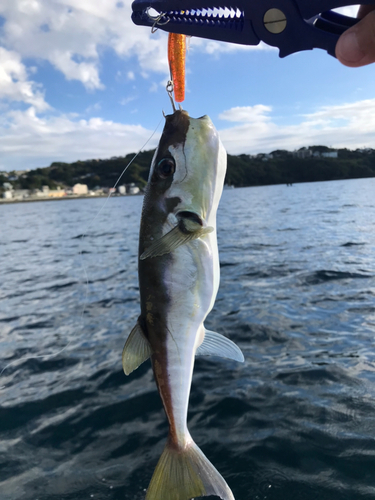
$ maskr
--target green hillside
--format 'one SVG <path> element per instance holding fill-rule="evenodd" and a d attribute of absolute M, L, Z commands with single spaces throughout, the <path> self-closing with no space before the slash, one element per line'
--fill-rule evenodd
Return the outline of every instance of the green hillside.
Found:
<path fill-rule="evenodd" d="M 244 155 L 228 155 L 228 167 L 226 179 L 226 183 L 238 187 L 285 183 L 293 183 L 369 177 L 375 177 L 375 150 L 370 149 L 353 151 L 346 149 L 338 149 L 336 158 L 317 156 L 334 151 L 324 146 L 313 146 L 307 149 L 303 148 L 298 152 L 293 153 L 283 150 L 279 150 L 267 155 L 258 155 L 254 156 Z M 58 186 L 65 188 L 70 187 L 77 183 L 87 184 L 90 190 L 96 187 L 112 187 L 135 154 L 130 154 L 124 157 L 119 157 L 103 160 L 90 160 L 71 163 L 54 162 L 49 167 L 35 169 L 17 176 L 16 173 L 0 173 L 0 186 L 5 182 L 10 182 L 15 189 L 41 189 L 42 185 L 47 185 L 52 189 Z M 134 183 L 142 188 L 146 184 L 150 165 L 154 151 L 146 151 L 140 153 L 123 176 L 119 184 Z"/>

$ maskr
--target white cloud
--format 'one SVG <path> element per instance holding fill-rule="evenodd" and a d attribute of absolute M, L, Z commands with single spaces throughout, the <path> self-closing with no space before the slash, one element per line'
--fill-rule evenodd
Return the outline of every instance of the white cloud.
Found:
<path fill-rule="evenodd" d="M 28 80 L 28 73 L 26 67 L 22 64 L 20 56 L 16 52 L 7 50 L 1 47 L 0 48 L 0 99 L 10 102 L 12 101 L 23 102 L 33 106 L 40 111 L 48 109 L 49 105 L 45 102 L 43 94 L 34 82 Z"/>
<path fill-rule="evenodd" d="M 119 102 L 119 104 L 124 106 L 137 99 L 137 97 L 133 95 L 134 96 L 130 96 L 122 98 Z"/>
<path fill-rule="evenodd" d="M 234 122 L 252 123 L 256 122 L 257 124 L 261 121 L 269 121 L 269 117 L 265 114 L 272 111 L 271 107 L 260 104 L 254 106 L 236 107 L 229 110 L 223 112 L 219 115 L 219 119 Z"/>
<path fill-rule="evenodd" d="M 231 122 L 239 123 L 231 128 L 221 129 L 220 135 L 228 152 L 232 154 L 267 152 L 277 149 L 287 149 L 292 150 L 304 146 L 320 144 L 327 144 L 340 148 L 347 147 L 353 149 L 364 146 L 373 147 L 375 134 L 375 98 L 361 101 L 339 105 L 323 107 L 311 114 L 296 116 L 294 125 L 278 125 L 272 118 L 272 107 L 261 105 L 250 107 L 236 107 L 221 113 L 219 118 Z"/>
<path fill-rule="evenodd" d="M 96 113 L 102 110 L 102 106 L 100 102 L 95 102 L 86 108 L 85 113 L 88 114 Z"/>
<path fill-rule="evenodd" d="M 101 158 L 124 155 L 139 150 L 150 137 L 153 132 L 139 125 L 122 124 L 100 118 L 93 118 L 86 120 L 70 115 L 39 117 L 34 106 L 25 111 L 12 111 L 0 115 L 0 142 L 1 160 L 0 169 L 19 169 L 47 166 L 53 161 L 74 161 L 78 159 Z M 321 107 L 311 114 L 295 116 L 295 125 L 278 125 L 272 117 L 273 109 L 269 106 L 260 104 L 252 107 L 237 107 L 223 112 L 219 117 L 235 125 L 219 131 L 227 151 L 232 154 L 266 152 L 278 149 L 292 149 L 315 144 L 328 144 L 334 147 L 348 147 L 353 149 L 366 146 L 372 147 L 375 135 L 375 98 L 341 105 Z M 145 148 L 150 149 L 156 147 L 161 130 L 159 125 L 159 129 Z"/>
<path fill-rule="evenodd" d="M 75 79 L 80 81 L 89 89 L 103 89 L 99 74 L 100 66 L 100 51 L 104 48 L 111 48 L 121 57 L 131 57 L 137 54 L 142 71 L 167 72 L 167 66 L 165 33 L 151 34 L 151 29 L 136 27 L 131 20 L 131 1 L 118 2 L 113 0 L 3 0 L 0 4 L 0 15 L 4 17 L 3 35 L 0 41 L 2 45 L 20 54 L 21 58 L 36 58 L 48 61 L 69 80 Z M 135 74 L 129 71 L 128 76 L 132 80 Z"/>
<path fill-rule="evenodd" d="M 156 82 L 153 82 L 150 87 L 149 90 L 149 92 L 153 93 L 157 92 L 159 86 L 158 85 Z"/>
<path fill-rule="evenodd" d="M 33 107 L 25 111 L 12 111 L 7 114 L 7 119 L 0 118 L 0 170 L 6 170 L 42 167 L 47 166 L 54 161 L 62 161 L 67 162 L 95 158 L 104 158 L 124 155 L 128 153 L 138 151 L 150 137 L 153 131 L 148 130 L 140 125 L 122 124 L 99 118 L 93 118 L 85 120 L 65 115 L 40 118 Z M 157 132 L 147 145 L 147 150 L 156 147 L 159 136 Z"/>
<path fill-rule="evenodd" d="M 100 81 L 98 70 L 93 63 L 87 62 L 79 62 L 74 61 L 72 52 L 61 52 L 57 50 L 52 52 L 51 56 L 55 67 L 63 73 L 67 80 L 79 80 L 84 84 L 86 88 L 91 90 L 96 89 L 104 89 L 104 85 Z"/>
<path fill-rule="evenodd" d="M 103 85 L 100 80 L 100 58 L 102 49 L 111 48 L 122 58 L 137 56 L 143 76 L 156 72 L 168 74 L 166 47 L 167 34 L 159 30 L 152 35 L 150 28 L 135 26 L 131 20 L 131 0 L 120 2 L 113 0 L 1 0 L 0 5 L 0 15 L 4 17 L 5 23 L 2 29 L 3 33 L 0 44 L 20 54 L 21 58 L 36 58 L 47 61 L 58 70 L 69 80 L 78 80 L 89 89 L 102 89 Z M 193 38 L 192 48 L 216 56 L 222 53 L 254 50 L 276 50 L 262 43 L 256 47 L 246 46 Z M 126 73 L 129 79 L 135 79 L 134 67 Z"/>
<path fill-rule="evenodd" d="M 131 0 L 0 0 L 0 15 L 6 20 L 0 31 L 0 148 L 1 168 L 17 168 L 44 166 L 55 160 L 72 161 L 81 158 L 103 157 L 126 154 L 142 146 L 151 132 L 140 125 L 122 124 L 99 118 L 79 120 L 82 116 L 62 114 L 48 105 L 42 87 L 35 82 L 39 77 L 37 68 L 47 62 L 64 75 L 66 79 L 80 81 L 88 90 L 105 89 L 101 77 L 101 64 L 109 48 L 125 61 L 116 76 L 127 82 L 136 81 L 139 76 L 149 78 L 147 88 L 152 93 L 160 87 L 159 77 L 155 79 L 155 72 L 162 74 L 164 87 L 168 73 L 166 44 L 167 34 L 160 30 L 153 34 L 149 28 L 135 26 L 131 20 Z M 231 123 L 221 134 L 229 152 L 234 153 L 265 151 L 284 147 L 289 149 L 315 143 L 339 145 L 351 147 L 373 145 L 375 108 L 373 99 L 350 104 L 321 108 L 309 115 L 295 117 L 295 125 L 278 125 L 271 107 L 264 105 L 231 108 L 220 115 L 220 119 Z M 262 44 L 251 47 L 192 38 L 191 50 L 202 52 L 214 57 L 227 52 L 259 50 L 278 50 Z M 113 92 L 108 82 L 107 94 L 102 93 L 101 106 L 97 101 L 86 107 L 86 113 L 98 115 L 106 106 L 105 96 Z M 116 101 L 125 106 L 141 94 L 141 86 L 134 85 L 134 90 L 124 89 L 124 98 L 118 97 Z M 46 82 L 47 96 L 57 92 Z M 346 8 L 345 14 L 355 15 L 353 8 Z M 155 147 L 155 137 L 148 147 Z M 134 62 L 134 56 L 138 57 L 138 67 Z M 129 113 L 137 113 L 136 108 Z"/>
<path fill-rule="evenodd" d="M 197 48 L 201 51 L 205 53 L 213 56 L 219 58 L 221 54 L 238 52 L 263 51 L 278 51 L 279 49 L 268 45 L 261 41 L 257 46 L 249 45 L 242 45 L 211 40 L 208 40 L 200 38 L 193 38 L 191 44 L 192 51 Z"/>

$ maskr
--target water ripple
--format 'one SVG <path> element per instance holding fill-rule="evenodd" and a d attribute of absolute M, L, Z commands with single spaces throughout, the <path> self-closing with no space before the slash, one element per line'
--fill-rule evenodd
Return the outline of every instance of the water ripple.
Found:
<path fill-rule="evenodd" d="M 218 219 L 218 235 L 221 263 L 221 283 L 216 305 L 206 321 L 206 327 L 224 334 L 239 344 L 245 355 L 245 363 L 202 357 L 196 359 L 189 409 L 188 423 L 192 436 L 229 483 L 237 500 L 367 500 L 375 498 L 374 461 L 375 391 L 374 308 L 375 286 L 374 179 L 294 185 L 292 190 L 280 185 L 224 191 Z M 79 200 L 0 207 L 3 216 L 0 323 L 1 360 L 0 395 L 0 500 L 142 500 L 167 436 L 167 421 L 154 383 L 149 360 L 127 378 L 122 372 L 120 351 L 139 314 L 137 271 L 138 234 L 142 197 L 111 199 L 90 228 L 90 222 L 102 206 L 102 200 Z"/>

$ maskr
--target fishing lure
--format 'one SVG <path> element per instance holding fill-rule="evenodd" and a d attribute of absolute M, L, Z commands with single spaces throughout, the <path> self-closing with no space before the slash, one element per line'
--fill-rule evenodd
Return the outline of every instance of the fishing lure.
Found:
<path fill-rule="evenodd" d="M 186 35 L 184 35 L 173 33 L 169 33 L 168 42 L 168 60 L 170 69 L 171 79 L 173 83 L 173 86 L 175 101 L 179 103 L 184 101 L 185 97 L 185 70 L 186 48 Z"/>

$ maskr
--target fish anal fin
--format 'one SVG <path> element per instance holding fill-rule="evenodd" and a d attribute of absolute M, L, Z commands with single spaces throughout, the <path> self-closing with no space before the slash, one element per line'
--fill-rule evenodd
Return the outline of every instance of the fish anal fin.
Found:
<path fill-rule="evenodd" d="M 180 221 L 180 223 L 159 239 L 155 241 L 141 254 L 140 259 L 143 260 L 149 257 L 156 257 L 168 254 L 180 246 L 190 241 L 198 238 L 215 230 L 209 226 L 203 227 L 192 221 Z"/>
<path fill-rule="evenodd" d="M 126 375 L 128 375 L 137 368 L 152 355 L 152 350 L 150 345 L 144 334 L 139 322 L 137 323 L 131 332 L 127 340 L 123 349 L 122 356 L 122 361 L 123 369 Z"/>
<path fill-rule="evenodd" d="M 244 362 L 244 357 L 242 352 L 238 346 L 232 341 L 226 337 L 222 335 L 215 332 L 209 330 L 205 330 L 205 334 L 204 339 L 201 345 L 197 348 L 196 355 L 209 356 L 209 355 L 222 357 L 234 360 L 240 362 Z"/>
<path fill-rule="evenodd" d="M 205 496 L 215 495 L 219 497 L 223 500 L 234 500 L 233 494 L 224 479 L 199 448 L 190 437 L 188 444 L 182 449 L 176 448 L 169 439 L 156 467 L 146 494 L 146 500 L 185 500 Z"/>

